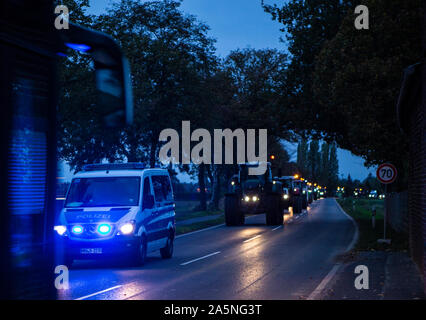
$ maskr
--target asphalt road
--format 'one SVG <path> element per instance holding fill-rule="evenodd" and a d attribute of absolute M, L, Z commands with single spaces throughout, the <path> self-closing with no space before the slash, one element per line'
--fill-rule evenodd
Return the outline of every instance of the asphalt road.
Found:
<path fill-rule="evenodd" d="M 169 260 L 162 260 L 158 252 L 149 257 L 145 266 L 138 268 L 130 268 L 120 262 L 120 256 L 114 262 L 77 261 L 69 275 L 70 289 L 61 291 L 59 298 L 64 299 L 303 299 L 308 297 L 319 285 L 333 267 L 336 255 L 346 250 L 353 240 L 355 232 L 355 228 L 352 222 L 339 208 L 334 199 L 324 199 L 314 202 L 307 212 L 286 222 L 284 227 L 266 227 L 264 214 L 246 218 L 246 225 L 241 227 L 229 227 L 221 226 L 181 236 L 175 240 L 175 250 L 173 258 Z"/>

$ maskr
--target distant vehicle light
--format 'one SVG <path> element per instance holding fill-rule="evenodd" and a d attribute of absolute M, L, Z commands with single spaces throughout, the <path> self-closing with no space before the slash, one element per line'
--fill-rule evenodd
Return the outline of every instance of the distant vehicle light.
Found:
<path fill-rule="evenodd" d="M 111 231 L 111 226 L 108 224 L 100 224 L 98 227 L 98 233 L 102 235 L 106 235 L 110 233 Z"/>
<path fill-rule="evenodd" d="M 243 199 L 247 202 L 251 201 L 250 200 L 250 197 L 247 196 Z"/>
<path fill-rule="evenodd" d="M 255 203 L 258 199 L 258 197 L 257 196 L 253 196 L 252 199 Z"/>
<path fill-rule="evenodd" d="M 126 223 L 120 227 L 120 232 L 125 235 L 131 234 L 134 230 L 134 226 L 133 223 Z"/>
<path fill-rule="evenodd" d="M 302 193 L 305 194 L 306 194 L 306 190 L 303 190 Z"/>
<path fill-rule="evenodd" d="M 289 199 L 289 195 L 288 194 L 284 194 L 283 197 L 285 200 Z"/>
<path fill-rule="evenodd" d="M 54 226 L 54 230 L 60 235 L 62 236 L 66 231 L 67 230 L 66 226 L 60 225 L 56 226 Z"/>
<path fill-rule="evenodd" d="M 82 231 L 84 230 L 82 226 L 78 225 L 74 226 L 73 225 L 72 232 L 73 233 L 78 235 L 84 232 Z"/>
<path fill-rule="evenodd" d="M 235 182 L 233 181 L 232 180 L 231 185 L 235 185 Z"/>

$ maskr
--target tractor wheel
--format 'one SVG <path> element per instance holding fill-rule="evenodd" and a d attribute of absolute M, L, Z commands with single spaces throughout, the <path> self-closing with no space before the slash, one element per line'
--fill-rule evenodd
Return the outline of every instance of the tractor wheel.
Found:
<path fill-rule="evenodd" d="M 268 195 L 268 204 L 266 215 L 266 224 L 270 226 L 277 225 L 279 225 L 283 223 L 283 215 L 282 217 L 283 211 L 282 213 L 281 199 L 279 195 L 277 194 L 272 194 Z"/>
<path fill-rule="evenodd" d="M 227 194 L 229 195 L 225 195 L 225 222 L 227 226 L 234 226 L 243 225 L 245 220 L 244 214 L 241 211 L 239 205 L 239 199 L 237 195 L 231 194 Z"/>
<path fill-rule="evenodd" d="M 302 205 L 301 201 L 302 202 L 300 198 L 299 197 L 295 197 L 295 199 L 293 199 L 293 213 L 296 214 L 300 214 L 302 211 Z"/>

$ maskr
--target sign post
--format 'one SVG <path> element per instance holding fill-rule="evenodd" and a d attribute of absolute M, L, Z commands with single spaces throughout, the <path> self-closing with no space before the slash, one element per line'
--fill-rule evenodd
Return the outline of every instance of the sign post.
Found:
<path fill-rule="evenodd" d="M 384 163 L 377 168 L 376 175 L 377 179 L 383 184 L 385 185 L 385 191 L 386 197 L 387 199 L 387 185 L 393 183 L 396 179 L 397 175 L 397 171 L 395 166 L 392 164 L 388 163 Z M 383 243 L 390 244 L 391 240 L 390 239 L 386 239 L 386 234 L 387 214 L 388 209 L 387 211 L 386 199 L 385 201 L 384 223 L 384 238 L 382 239 L 378 239 L 378 243 Z"/>

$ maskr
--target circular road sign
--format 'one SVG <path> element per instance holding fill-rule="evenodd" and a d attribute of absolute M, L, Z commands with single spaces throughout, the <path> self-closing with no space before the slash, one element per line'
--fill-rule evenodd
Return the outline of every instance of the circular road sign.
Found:
<path fill-rule="evenodd" d="M 389 184 L 394 182 L 397 176 L 397 171 L 395 166 L 389 163 L 384 163 L 379 166 L 376 172 L 377 179 L 382 183 L 385 184 Z"/>

